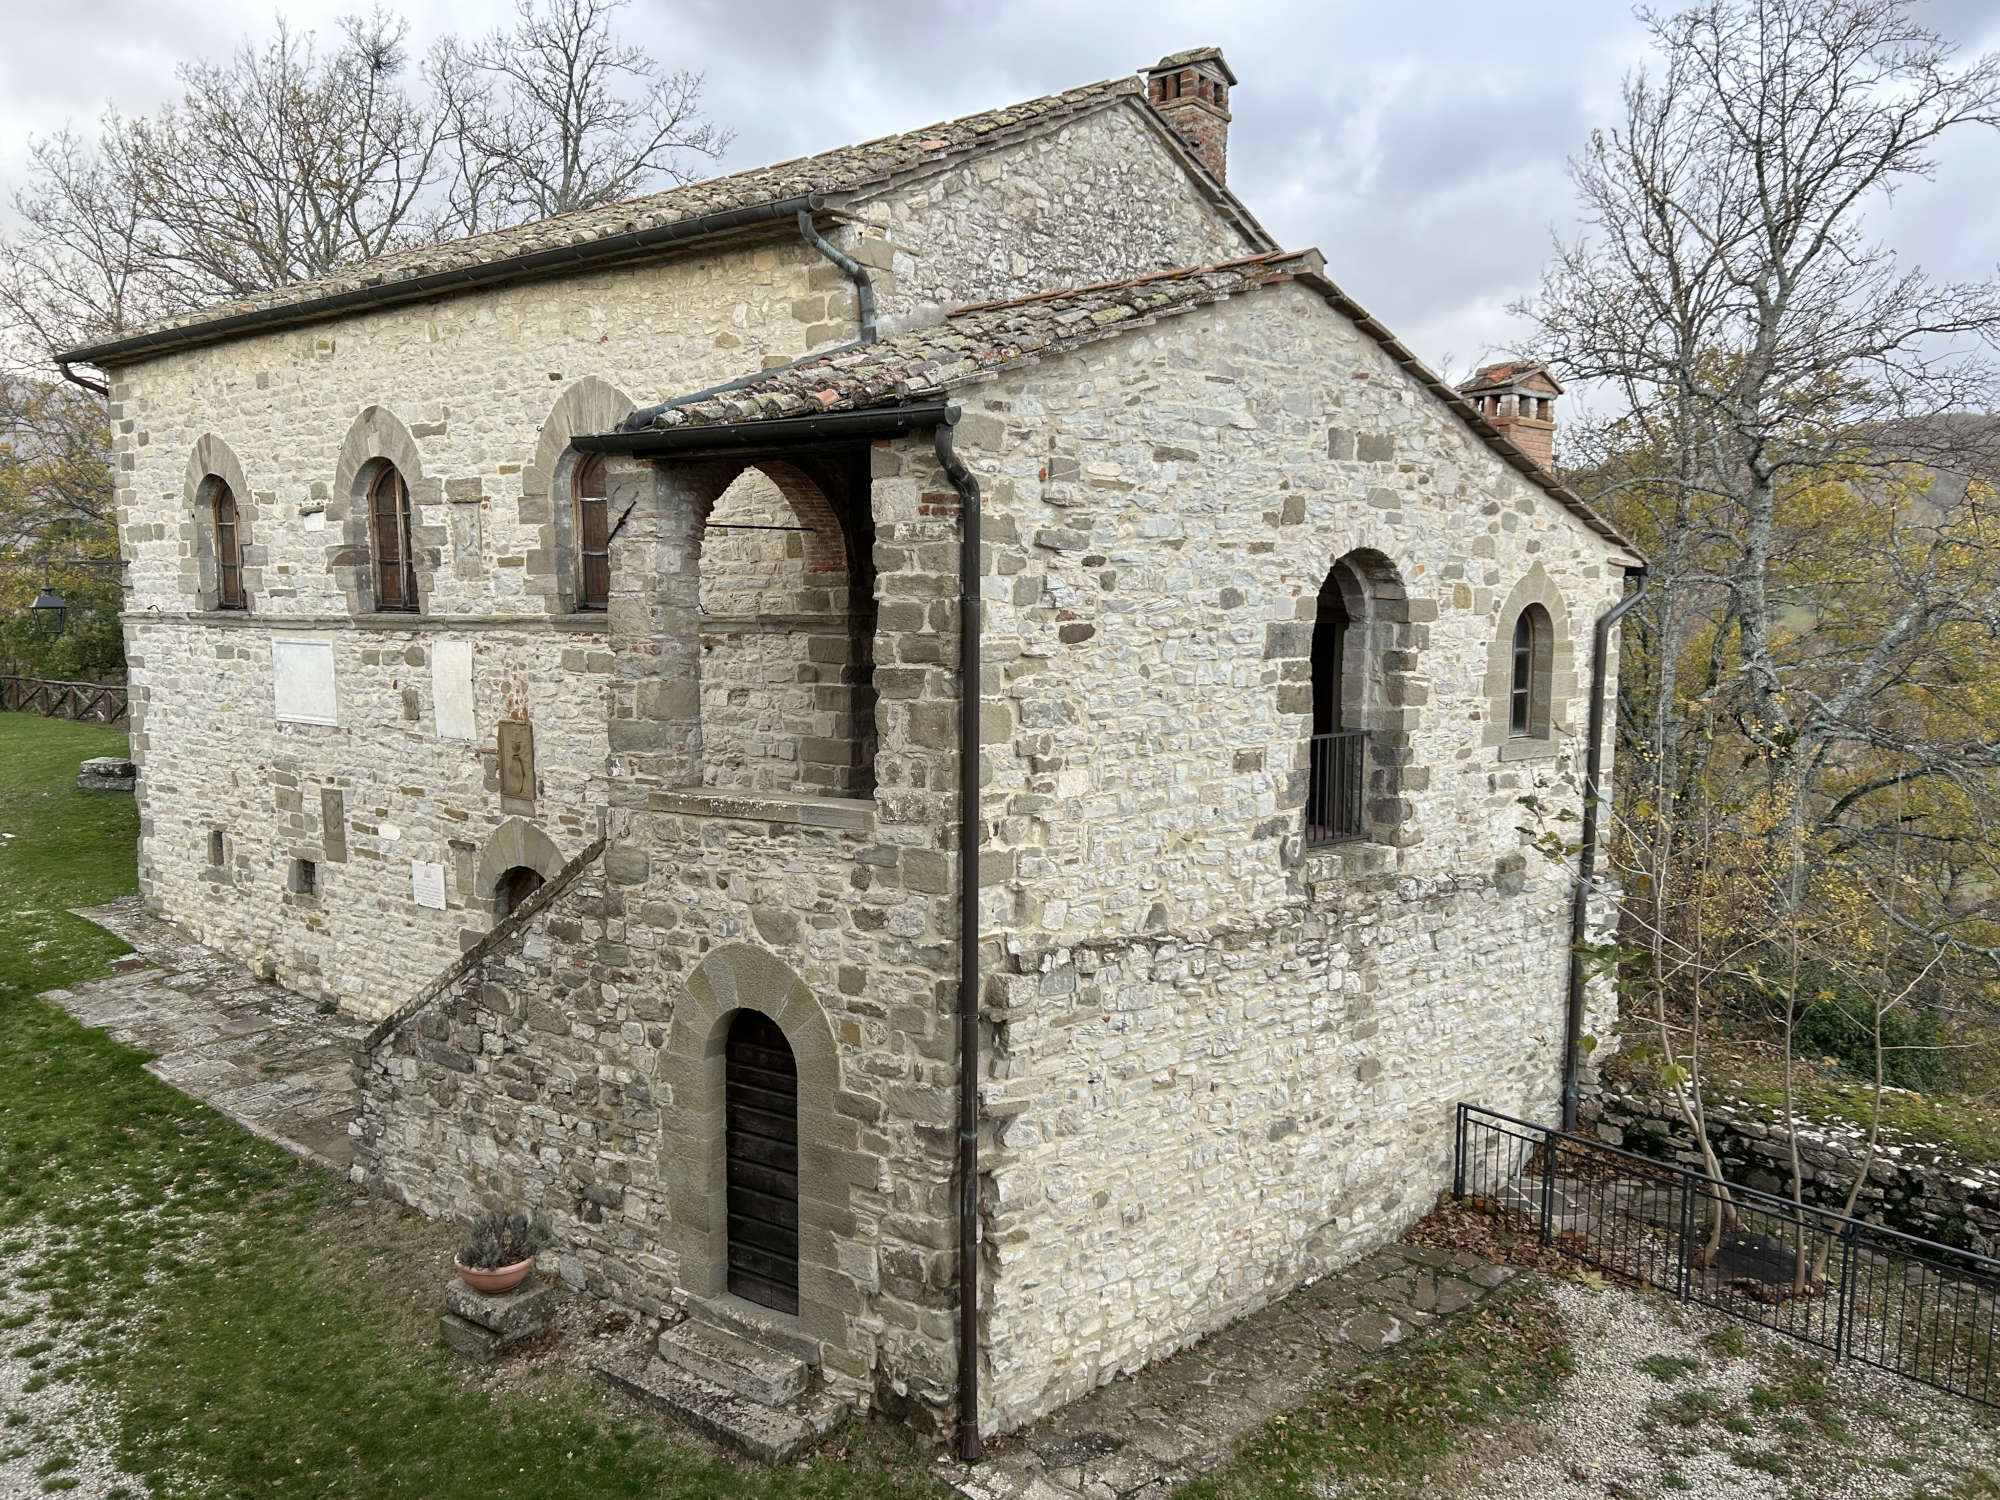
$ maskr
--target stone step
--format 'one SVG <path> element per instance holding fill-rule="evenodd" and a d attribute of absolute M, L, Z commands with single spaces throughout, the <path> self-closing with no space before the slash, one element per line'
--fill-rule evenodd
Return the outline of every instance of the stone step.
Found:
<path fill-rule="evenodd" d="M 688 1320 L 663 1332 L 657 1342 L 660 1358 L 712 1383 L 771 1406 L 782 1406 L 805 1395 L 811 1373 L 803 1360 L 705 1322 Z"/>
<path fill-rule="evenodd" d="M 641 1350 L 596 1364 L 593 1371 L 612 1386 L 692 1427 L 716 1441 L 755 1458 L 771 1462 L 787 1462 L 833 1429 L 847 1414 L 846 1403 L 824 1393 L 786 1408 L 772 1407 L 716 1385 Z"/>
<path fill-rule="evenodd" d="M 821 1363 L 818 1342 L 796 1331 L 795 1321 L 732 1295 L 724 1295 L 690 1302 L 687 1309 L 688 1317 L 721 1329 L 740 1339 L 791 1355 L 816 1370 Z"/>

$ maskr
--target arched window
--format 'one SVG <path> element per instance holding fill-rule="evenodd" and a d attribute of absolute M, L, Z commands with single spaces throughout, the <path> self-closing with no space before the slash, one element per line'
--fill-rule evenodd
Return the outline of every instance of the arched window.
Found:
<path fill-rule="evenodd" d="M 409 490 L 402 475 L 393 465 L 384 464 L 370 485 L 368 495 L 375 591 L 375 608 L 379 611 L 415 612 L 420 607 L 412 543 Z"/>
<path fill-rule="evenodd" d="M 1386 556 L 1370 549 L 1358 549 L 1337 559 L 1323 579 L 1316 603 L 1310 653 L 1310 707 L 1304 840 L 1308 848 L 1358 839 L 1395 844 L 1409 843 L 1408 810 L 1403 794 L 1403 768 L 1409 763 L 1412 725 L 1405 705 L 1423 700 L 1422 685 L 1414 680 L 1417 641 L 1410 628 L 1408 598 L 1396 567 Z"/>
<path fill-rule="evenodd" d="M 228 484 L 218 481 L 214 487 L 211 503 L 211 517 L 216 587 L 215 608 L 237 611 L 246 608 L 246 597 L 243 583 L 240 530 L 237 502 Z"/>
<path fill-rule="evenodd" d="M 606 462 L 601 454 L 589 454 L 576 464 L 574 472 L 574 527 L 577 551 L 576 609 L 602 611 L 608 607 L 610 576 L 608 546 Z"/>
<path fill-rule="evenodd" d="M 1540 604 L 1532 603 L 1522 609 L 1515 622 L 1512 636 L 1508 726 L 1510 737 L 1546 739 L 1550 732 L 1550 668 L 1553 656 L 1553 633 L 1549 614 Z"/>
<path fill-rule="evenodd" d="M 528 866 L 516 866 L 507 870 L 501 877 L 496 889 L 496 898 L 502 917 L 512 915 L 544 886 L 545 880 L 540 872 Z"/>

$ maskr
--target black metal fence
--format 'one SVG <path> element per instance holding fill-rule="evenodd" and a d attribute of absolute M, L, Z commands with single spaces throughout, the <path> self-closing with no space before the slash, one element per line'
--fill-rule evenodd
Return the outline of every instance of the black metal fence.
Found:
<path fill-rule="evenodd" d="M 1309 783 L 1306 816 L 1306 844 L 1314 846 L 1356 839 L 1364 836 L 1363 805 L 1367 732 L 1363 730 L 1311 735 L 1309 742 Z"/>
<path fill-rule="evenodd" d="M 2000 1261 L 1767 1193 L 1463 1103 L 1458 1110 L 1454 1195 L 1507 1217 L 1591 1265 L 1809 1344 L 1832 1358 L 1871 1366 L 1990 1405 L 2000 1405 Z"/>
<path fill-rule="evenodd" d="M 129 713 L 128 690 L 124 685 L 55 681 L 16 676 L 0 676 L 0 711 L 14 711 L 112 726 L 125 720 Z"/>

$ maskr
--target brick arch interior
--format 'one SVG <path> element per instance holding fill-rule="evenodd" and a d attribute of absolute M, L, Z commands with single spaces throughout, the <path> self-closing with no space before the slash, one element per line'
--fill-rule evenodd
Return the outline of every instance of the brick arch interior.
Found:
<path fill-rule="evenodd" d="M 254 609 L 256 592 L 261 588 L 261 551 L 253 547 L 258 524 L 255 515 L 258 501 L 253 498 L 242 464 L 226 441 L 212 433 L 203 435 L 193 446 L 183 477 L 184 535 L 192 545 L 184 555 L 183 590 L 195 599 L 200 610 L 216 609 L 219 595 L 216 572 L 213 503 L 217 489 L 226 484 L 237 504 L 239 550 L 242 556 L 245 608 Z"/>
<path fill-rule="evenodd" d="M 871 795 L 876 741 L 873 677 L 874 605 L 871 568 L 856 565 L 857 543 L 827 487 L 834 479 L 785 460 L 761 459 L 684 466 L 696 502 L 703 785 L 736 790 L 847 797 Z"/>
<path fill-rule="evenodd" d="M 768 1316 L 790 1320 L 798 1333 L 836 1349 L 845 1347 L 848 1315 L 861 1310 L 855 1282 L 839 1269 L 838 1240 L 852 1229 L 851 1188 L 873 1186 L 881 1164 L 863 1151 L 858 1122 L 835 1109 L 842 1087 L 837 1041 L 825 1011 L 796 973 L 773 953 L 747 944 L 733 944 L 711 951 L 688 977 L 674 1012 L 660 1073 L 672 1100 L 662 1111 L 663 1156 L 659 1173 L 667 1192 L 670 1221 L 667 1240 L 675 1255 L 678 1285 L 687 1295 L 706 1300 L 726 1292 L 728 1243 L 724 1129 L 724 1050 L 731 1020 L 741 1009 L 757 1010 L 778 1024 L 791 1048 L 798 1071 L 799 1183 L 799 1312 Z"/>
<path fill-rule="evenodd" d="M 1423 776 L 1411 759 L 1417 710 L 1426 695 L 1417 674 L 1420 649 L 1426 644 L 1421 626 L 1413 622 L 1408 592 L 1396 565 L 1384 552 L 1361 547 L 1336 558 L 1324 576 L 1312 613 L 1316 624 L 1320 600 L 1338 600 L 1347 616 L 1343 657 L 1338 677 L 1340 690 L 1339 720 L 1344 728 L 1368 732 L 1363 813 L 1367 838 L 1372 842 L 1401 845 L 1415 842 L 1418 834 L 1407 795 L 1420 788 Z"/>
<path fill-rule="evenodd" d="M 577 435 L 613 432 L 634 410 L 634 403 L 623 391 L 596 376 L 585 376 L 568 387 L 553 405 L 538 434 L 534 461 L 523 469 L 516 521 L 536 535 L 536 545 L 528 549 L 527 588 L 549 599 L 560 613 L 574 611 L 577 592 L 577 561 L 575 547 L 575 474 L 582 456 L 572 445 Z"/>
<path fill-rule="evenodd" d="M 373 545 L 368 512 L 368 490 L 385 464 L 395 466 L 408 487 L 411 507 L 411 544 L 416 566 L 419 601 L 431 599 L 440 559 L 449 542 L 445 527 L 422 525 L 423 515 L 437 511 L 442 501 L 442 486 L 424 475 L 421 455 L 407 426 L 385 408 L 371 405 L 360 413 L 345 436 L 337 460 L 326 520 L 337 539 L 328 548 L 328 564 L 352 614 L 370 613 L 375 609 Z"/>
<path fill-rule="evenodd" d="M 1484 748 L 1523 754 L 1552 753 L 1560 740 L 1578 733 L 1576 660 L 1569 613 L 1562 595 L 1542 564 L 1537 561 L 1517 583 L 1496 612 L 1489 636 L 1489 652 L 1483 694 L 1486 706 L 1481 741 Z M 1510 697 L 1513 673 L 1512 647 L 1515 624 L 1524 610 L 1537 605 L 1546 613 L 1549 626 L 1545 661 L 1537 661 L 1537 673 L 1545 687 L 1546 708 L 1528 737 L 1510 734 Z"/>

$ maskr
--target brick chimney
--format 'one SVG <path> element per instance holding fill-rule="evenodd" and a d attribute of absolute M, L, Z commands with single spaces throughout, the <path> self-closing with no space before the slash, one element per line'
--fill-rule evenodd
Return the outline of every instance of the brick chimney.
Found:
<path fill-rule="evenodd" d="M 1554 406 L 1563 389 L 1542 363 L 1524 361 L 1511 361 L 1484 366 L 1457 388 L 1488 423 L 1545 469 L 1553 469 Z"/>
<path fill-rule="evenodd" d="M 1198 160 L 1219 180 L 1226 180 L 1228 126 L 1231 118 L 1227 97 L 1237 81 L 1217 47 L 1202 47 L 1166 56 L 1146 72 L 1149 100 L 1189 146 Z"/>

